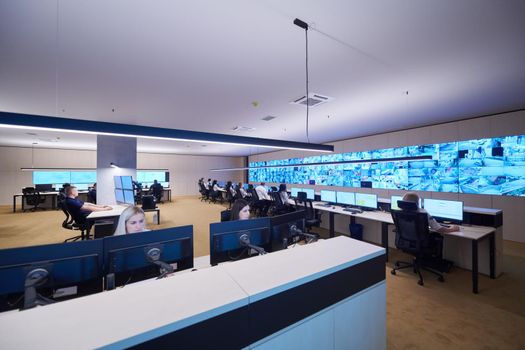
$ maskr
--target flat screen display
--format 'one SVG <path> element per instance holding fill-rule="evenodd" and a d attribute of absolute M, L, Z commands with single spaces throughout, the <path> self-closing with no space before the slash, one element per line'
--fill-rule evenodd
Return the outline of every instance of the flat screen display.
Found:
<path fill-rule="evenodd" d="M 130 176 L 121 176 L 122 186 L 123 189 L 128 190 L 133 190 L 132 177 Z"/>
<path fill-rule="evenodd" d="M 315 198 L 315 191 L 313 189 L 309 189 L 303 188 L 302 190 L 304 193 L 305 191 L 307 195 L 307 199 L 312 200 L 316 199 Z"/>
<path fill-rule="evenodd" d="M 463 221 L 463 201 L 456 201 L 433 199 L 424 199 L 424 207 L 427 212 L 432 216 L 438 219 L 450 220 L 459 221 Z"/>
<path fill-rule="evenodd" d="M 115 189 L 115 199 L 118 204 L 122 204 L 125 203 L 124 198 L 124 193 L 122 189 Z"/>
<path fill-rule="evenodd" d="M 337 201 L 338 204 L 351 205 L 355 205 L 355 194 L 352 192 L 347 192 L 337 191 L 336 195 Z"/>
<path fill-rule="evenodd" d="M 114 181 L 115 189 L 122 189 L 122 181 L 120 176 L 114 176 Z"/>
<path fill-rule="evenodd" d="M 131 205 L 134 205 L 135 203 L 134 195 L 133 190 L 123 190 L 124 196 L 124 203 Z"/>
<path fill-rule="evenodd" d="M 377 195 L 373 194 L 355 193 L 355 195 L 356 205 L 362 207 L 366 208 L 377 209 Z"/>
<path fill-rule="evenodd" d="M 291 189 L 291 197 L 297 197 L 298 192 L 302 192 L 303 190 L 304 189 L 293 187 Z"/>
<path fill-rule="evenodd" d="M 336 203 L 336 191 L 326 190 L 321 190 L 321 201 L 325 202 Z"/>

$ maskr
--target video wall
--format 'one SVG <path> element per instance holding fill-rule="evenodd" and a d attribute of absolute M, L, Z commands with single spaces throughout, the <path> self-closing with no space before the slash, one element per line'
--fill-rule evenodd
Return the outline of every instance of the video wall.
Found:
<path fill-rule="evenodd" d="M 502 137 L 412 146 L 356 152 L 257 162 L 250 162 L 249 167 L 268 167 L 249 170 L 249 182 L 263 182 L 374 188 L 498 195 L 525 196 L 525 135 Z M 405 158 L 404 160 L 382 161 L 391 158 Z M 426 155 L 426 159 L 409 159 Z M 323 165 L 322 163 L 336 163 Z"/>
<path fill-rule="evenodd" d="M 88 170 L 86 171 L 33 171 L 33 184 L 58 184 L 69 183 L 77 185 L 84 184 L 91 185 L 97 181 L 96 176 L 96 170 Z M 165 188 L 169 180 L 169 172 L 163 171 L 157 171 L 153 170 L 149 171 L 143 170 L 137 170 L 137 181 L 149 185 L 155 180 L 157 180 L 162 183 Z"/>

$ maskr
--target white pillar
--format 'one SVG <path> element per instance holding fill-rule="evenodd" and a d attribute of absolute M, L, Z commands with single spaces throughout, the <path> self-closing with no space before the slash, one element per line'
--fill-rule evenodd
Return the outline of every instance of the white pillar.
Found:
<path fill-rule="evenodd" d="M 115 204 L 114 185 L 113 175 L 131 175 L 135 181 L 136 177 L 137 159 L 137 138 L 97 135 L 97 204 Z M 117 169 L 110 166 L 111 162 L 119 167 Z"/>

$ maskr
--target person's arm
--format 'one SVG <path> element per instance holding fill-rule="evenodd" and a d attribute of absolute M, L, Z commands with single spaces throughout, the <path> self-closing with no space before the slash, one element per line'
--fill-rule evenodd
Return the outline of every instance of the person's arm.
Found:
<path fill-rule="evenodd" d="M 440 233 L 444 233 L 451 232 L 459 231 L 459 226 L 455 225 L 445 226 L 437 222 L 433 217 L 429 217 L 429 225 L 432 231 Z"/>
<path fill-rule="evenodd" d="M 103 211 L 112 210 L 112 207 L 107 205 L 98 205 L 86 202 L 85 202 L 81 208 L 81 210 L 94 211 Z"/>

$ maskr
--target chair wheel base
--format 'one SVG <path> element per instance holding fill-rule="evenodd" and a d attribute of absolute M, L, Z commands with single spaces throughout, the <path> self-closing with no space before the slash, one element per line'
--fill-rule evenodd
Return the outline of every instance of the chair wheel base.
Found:
<path fill-rule="evenodd" d="M 421 287 L 422 286 L 424 285 L 423 281 L 419 280 L 418 283 Z"/>
<path fill-rule="evenodd" d="M 394 275 L 396 275 L 396 271 L 395 270 L 391 270 L 391 274 Z"/>
<path fill-rule="evenodd" d="M 438 279 L 439 282 L 444 282 L 444 280 L 443 276 L 439 276 Z"/>

